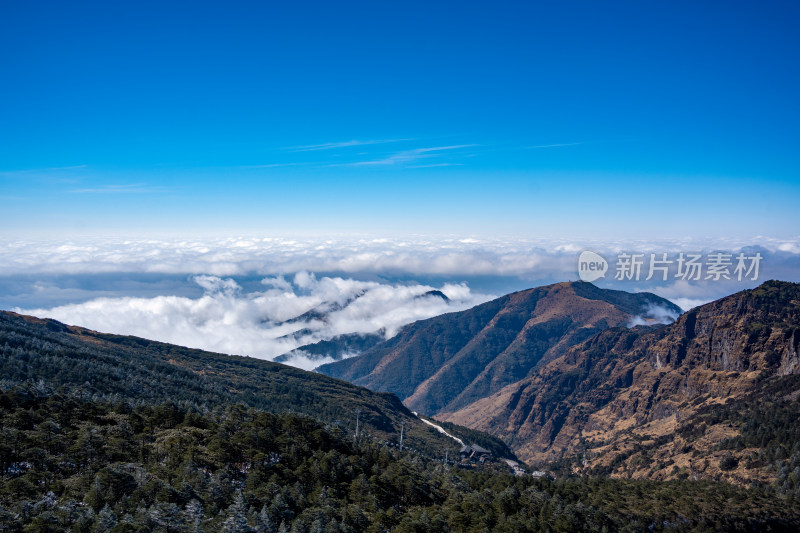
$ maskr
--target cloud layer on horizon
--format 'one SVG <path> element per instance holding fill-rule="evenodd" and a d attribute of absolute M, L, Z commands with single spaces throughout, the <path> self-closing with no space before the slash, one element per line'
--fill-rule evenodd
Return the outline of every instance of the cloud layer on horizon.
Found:
<path fill-rule="evenodd" d="M 760 252 L 764 257 L 758 281 L 613 281 L 613 271 L 596 285 L 633 292 L 651 291 L 676 303 L 684 310 L 772 279 L 800 281 L 800 240 L 759 239 L 757 247 L 726 241 L 614 242 L 454 238 L 327 238 L 306 239 L 237 237 L 193 240 L 107 239 L 44 242 L 0 241 L 0 297 L 13 309 L 107 332 L 136 335 L 225 353 L 245 354 L 269 359 L 303 345 L 344 333 L 386 331 L 389 336 L 407 323 L 443 313 L 467 308 L 509 291 L 577 278 L 577 257 L 582 250 L 593 249 L 610 260 L 619 251 L 646 253 L 718 250 Z M 286 322 L 311 310 L 320 311 L 326 318 Z M 435 288 L 443 291 L 451 300 L 420 296 Z M 493 285 L 485 280 L 506 280 Z"/>
<path fill-rule="evenodd" d="M 580 251 L 589 249 L 608 254 L 634 250 L 641 253 L 660 252 L 759 249 L 771 256 L 763 264 L 780 274 L 788 260 L 793 269 L 800 254 L 800 239 L 777 239 L 761 237 L 752 242 L 733 241 L 729 239 L 695 240 L 616 241 L 532 239 L 424 238 L 341 238 L 230 237 L 201 239 L 149 239 L 87 238 L 70 241 L 0 240 L 0 275 L 31 274 L 66 274 L 128 272 L 173 274 L 208 274 L 217 276 L 293 274 L 304 270 L 312 272 L 375 273 L 459 276 L 472 275 L 525 276 L 536 279 L 554 275 L 563 279 L 575 278 L 577 256 Z"/>

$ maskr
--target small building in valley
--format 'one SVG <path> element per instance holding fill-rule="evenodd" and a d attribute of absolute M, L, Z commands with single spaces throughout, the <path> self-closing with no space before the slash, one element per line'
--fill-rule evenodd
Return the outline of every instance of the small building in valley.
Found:
<path fill-rule="evenodd" d="M 492 455 L 490 451 L 482 447 L 473 444 L 463 446 L 460 451 L 460 455 L 462 459 L 477 461 L 482 463 L 490 459 Z"/>

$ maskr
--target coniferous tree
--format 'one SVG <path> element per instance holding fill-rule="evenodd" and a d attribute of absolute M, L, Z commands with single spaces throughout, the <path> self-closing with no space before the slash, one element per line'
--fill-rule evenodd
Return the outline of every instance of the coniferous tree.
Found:
<path fill-rule="evenodd" d="M 326 530 L 323 519 L 317 518 L 311 525 L 309 533 L 326 533 Z"/>
<path fill-rule="evenodd" d="M 205 516 L 202 504 L 198 500 L 194 499 L 187 503 L 184 512 L 185 520 L 191 533 L 201 533 L 203 520 Z"/>
<path fill-rule="evenodd" d="M 256 522 L 255 533 L 277 533 L 277 528 L 272 518 L 266 505 L 266 503 L 256 518 Z"/>
<path fill-rule="evenodd" d="M 118 524 L 118 520 L 116 515 L 106 502 L 106 504 L 97 515 L 96 525 L 94 531 L 97 533 L 110 533 L 113 528 Z"/>
<path fill-rule="evenodd" d="M 248 525 L 247 518 L 247 506 L 242 492 L 238 491 L 234 497 L 234 501 L 228 508 L 226 514 L 226 518 L 221 529 L 222 533 L 249 533 L 254 530 Z"/>
<path fill-rule="evenodd" d="M 305 523 L 302 518 L 298 518 L 293 521 L 290 531 L 290 533 L 308 533 L 308 529 Z"/>

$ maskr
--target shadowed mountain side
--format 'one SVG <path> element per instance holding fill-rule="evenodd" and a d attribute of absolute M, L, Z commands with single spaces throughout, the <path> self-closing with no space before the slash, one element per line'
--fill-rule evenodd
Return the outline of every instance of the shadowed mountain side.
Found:
<path fill-rule="evenodd" d="M 308 359 L 312 361 L 323 361 L 327 359 L 340 360 L 362 352 L 385 340 L 383 332 L 363 334 L 357 333 L 340 335 L 328 340 L 324 340 L 302 346 L 275 358 L 273 362 L 289 363 L 294 359 L 299 357 Z"/>
<path fill-rule="evenodd" d="M 392 394 L 374 392 L 338 379 L 259 359 L 212 353 L 134 337 L 100 333 L 50 320 L 0 311 L 0 387 L 5 390 L 18 385 L 31 384 L 38 387 L 79 391 L 81 396 L 109 402 L 126 401 L 133 405 L 166 402 L 207 410 L 239 403 L 275 413 L 287 412 L 309 416 L 353 433 L 358 412 L 360 433 L 391 442 L 399 441 L 401 424 L 405 424 L 405 445 L 437 456 L 447 448 L 458 449 L 451 439 L 442 436 L 418 419 Z"/>

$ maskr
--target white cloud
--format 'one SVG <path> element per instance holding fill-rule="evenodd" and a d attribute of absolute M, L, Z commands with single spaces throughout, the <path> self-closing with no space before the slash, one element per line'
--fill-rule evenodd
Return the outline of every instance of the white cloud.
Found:
<path fill-rule="evenodd" d="M 0 177 L 7 177 L 19 175 L 32 174 L 47 172 L 54 172 L 80 170 L 88 167 L 84 164 L 82 165 L 77 165 L 57 167 L 34 168 L 14 170 L 0 170 Z"/>
<path fill-rule="evenodd" d="M 671 301 L 686 311 L 703 304 L 713 301 L 723 295 L 730 294 L 744 288 L 748 288 L 729 283 L 720 283 L 705 281 L 697 281 L 679 280 L 664 285 L 653 288 L 652 292 Z M 762 278 L 763 281 L 770 278 Z"/>
<path fill-rule="evenodd" d="M 272 287 L 276 289 L 287 291 L 291 291 L 291 283 L 286 280 L 283 276 L 276 276 L 262 279 L 261 284 L 268 287 Z"/>
<path fill-rule="evenodd" d="M 287 150 L 295 152 L 330 150 L 353 147 L 380 144 L 400 142 L 414 140 L 412 139 L 381 139 L 377 140 L 355 140 L 339 142 L 321 143 L 323 144 L 298 146 L 287 148 Z"/>
<path fill-rule="evenodd" d="M 651 253 L 705 250 L 757 251 L 763 255 L 759 280 L 746 282 L 614 282 L 613 273 L 598 282 L 598 286 L 631 291 L 652 291 L 686 309 L 756 285 L 768 279 L 800 281 L 800 240 L 759 238 L 757 248 L 733 241 L 572 241 L 476 238 L 462 235 L 449 237 L 377 238 L 373 236 L 298 238 L 252 236 L 192 239 L 90 239 L 66 241 L 0 241 L 0 296 L 6 308 L 20 308 L 25 312 L 109 332 L 130 334 L 216 351 L 272 358 L 302 345 L 345 333 L 385 331 L 390 335 L 409 322 L 447 312 L 468 308 L 498 294 L 554 282 L 577 279 L 577 257 L 582 250 L 595 250 L 613 263 L 616 252 L 623 250 Z M 451 301 L 421 295 L 436 288 L 444 292 Z M 304 321 L 286 322 L 312 310 L 317 312 Z"/>
<path fill-rule="evenodd" d="M 161 186 L 152 186 L 142 183 L 135 183 L 133 184 L 113 184 L 103 185 L 96 187 L 73 189 L 67 192 L 81 194 L 118 194 L 141 193 L 150 193 L 163 192 L 167 189 Z"/>
<path fill-rule="evenodd" d="M 784 242 L 778 245 L 778 250 L 789 253 L 794 254 L 800 254 L 800 242 L 795 241 L 793 242 Z"/>
<path fill-rule="evenodd" d="M 644 314 L 635 316 L 628 322 L 628 327 L 632 327 L 642 325 L 669 324 L 673 322 L 678 318 L 679 314 L 673 310 L 663 306 L 652 304 L 650 304 Z"/>
<path fill-rule="evenodd" d="M 210 295 L 219 294 L 226 296 L 233 296 L 242 289 L 233 279 L 222 279 L 215 276 L 199 275 L 194 277 L 193 280 Z"/>
<path fill-rule="evenodd" d="M 549 148 L 568 147 L 581 145 L 587 143 L 583 142 L 572 142 L 570 143 L 549 144 L 543 145 L 537 145 L 525 147 L 525 148 L 530 149 L 542 149 Z"/>
<path fill-rule="evenodd" d="M 722 240 L 699 242 L 688 240 L 641 242 L 613 241 L 568 241 L 525 239 L 481 239 L 456 236 L 431 238 L 422 237 L 401 239 L 365 237 L 361 238 L 324 237 L 309 239 L 296 239 L 276 237 L 239 237 L 208 239 L 89 239 L 68 241 L 26 241 L 0 240 L 0 276 L 47 274 L 87 274 L 129 272 L 165 274 L 192 274 L 225 277 L 249 274 L 261 275 L 279 283 L 277 276 L 293 276 L 299 272 L 339 272 L 353 274 L 406 274 L 418 276 L 437 275 L 458 279 L 464 276 L 519 276 L 531 279 L 575 279 L 577 255 L 583 250 L 592 249 L 611 259 L 620 250 L 635 250 L 642 253 L 724 249 L 735 251 L 745 248 L 744 243 Z M 761 279 L 788 279 L 799 272 L 800 240 L 770 239 L 761 237 L 758 248 L 763 255 Z"/>
<path fill-rule="evenodd" d="M 712 300 L 702 299 L 697 299 L 680 297 L 670 300 L 674 303 L 680 307 L 685 311 L 688 311 L 694 308 L 709 302 Z"/>
<path fill-rule="evenodd" d="M 393 165 L 412 162 L 420 159 L 434 157 L 446 152 L 476 146 L 473 144 L 466 144 L 462 145 L 456 145 L 420 148 L 401 151 L 379 159 L 349 163 L 345 165 L 352 166 Z M 433 164 L 422 166 L 435 166 Z M 415 168 L 421 168 L 420 165 Z"/>
<path fill-rule="evenodd" d="M 391 337 L 405 324 L 444 313 L 468 308 L 490 299 L 491 295 L 475 294 L 464 284 L 446 284 L 438 288 L 448 297 L 449 302 L 437 296 L 419 297 L 436 288 L 421 284 L 405 285 L 361 281 L 338 277 L 316 277 L 313 273 L 301 272 L 295 276 L 294 287 L 281 277 L 262 280 L 266 291 L 245 292 L 234 280 L 205 275 L 192 278 L 206 292 L 198 298 L 172 296 L 103 298 L 51 308 L 19 309 L 22 313 L 51 318 L 105 332 L 140 336 L 191 347 L 232 354 L 241 354 L 270 359 L 303 345 L 346 333 L 372 333 L 384 330 Z M 313 363 L 298 357 L 292 364 L 308 367 Z M 303 320 L 294 320 L 310 311 L 319 312 Z"/>

